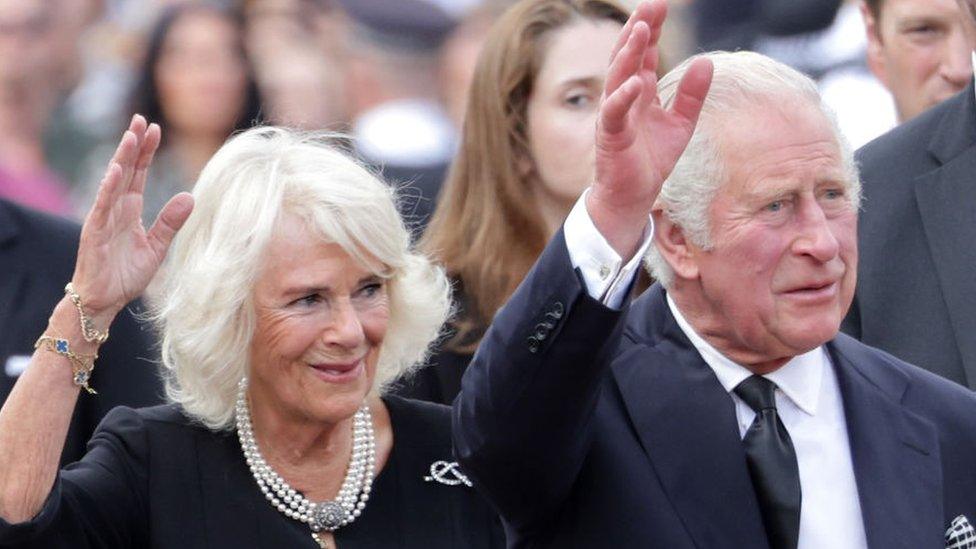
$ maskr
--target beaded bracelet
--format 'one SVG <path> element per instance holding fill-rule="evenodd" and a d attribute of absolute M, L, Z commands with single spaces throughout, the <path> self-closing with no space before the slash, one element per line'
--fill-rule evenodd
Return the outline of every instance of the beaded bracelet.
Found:
<path fill-rule="evenodd" d="M 99 332 L 93 325 L 90 317 L 85 314 L 80 296 L 74 291 L 72 283 L 68 282 L 64 289 L 65 293 L 70 299 L 77 309 L 79 314 L 81 328 L 83 337 L 87 342 L 92 343 L 102 344 L 108 339 L 109 335 L 108 330 L 104 332 Z"/>
<path fill-rule="evenodd" d="M 77 354 L 71 351 L 69 343 L 66 339 L 43 335 L 35 342 L 34 348 L 37 349 L 43 346 L 45 349 L 56 353 L 67 358 L 72 365 L 73 381 L 75 385 L 85 389 L 90 394 L 98 394 L 95 390 L 90 387 L 89 382 L 94 366 L 94 362 L 98 355 L 83 355 Z"/>

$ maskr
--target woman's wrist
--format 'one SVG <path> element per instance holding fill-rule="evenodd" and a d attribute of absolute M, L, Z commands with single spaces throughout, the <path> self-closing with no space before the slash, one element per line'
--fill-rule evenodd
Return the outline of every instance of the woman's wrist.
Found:
<path fill-rule="evenodd" d="M 78 311 L 71 299 L 66 295 L 55 307 L 50 318 L 45 335 L 61 338 L 68 340 L 77 352 L 88 355 L 96 354 L 101 344 L 96 341 L 87 341 L 83 332 Z M 92 317 L 92 322 L 106 330 L 116 313 L 103 312 L 97 317 Z"/>

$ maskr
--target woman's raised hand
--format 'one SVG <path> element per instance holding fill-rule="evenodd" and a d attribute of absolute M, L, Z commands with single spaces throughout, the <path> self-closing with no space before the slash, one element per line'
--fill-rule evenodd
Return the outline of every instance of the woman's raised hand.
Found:
<path fill-rule="evenodd" d="M 624 258 L 630 258 L 638 247 L 652 207 L 663 184 L 686 147 L 692 135 L 711 82 L 712 65 L 710 60 L 700 59 L 693 63 L 681 81 L 672 106 L 668 110 L 662 106 L 657 91 L 658 43 L 668 7 L 664 0 L 640 3 L 624 27 L 612 54 L 599 115 L 596 138 L 596 180 L 587 198 L 587 209 L 596 226 L 614 249 Z"/>
<path fill-rule="evenodd" d="M 98 329 L 105 329 L 114 317 L 126 304 L 140 295 L 158 270 L 174 236 L 187 219 L 193 207 L 193 197 L 188 193 L 178 193 L 164 207 L 148 232 L 142 225 L 143 196 L 148 170 L 160 142 L 160 127 L 155 124 L 148 125 L 143 116 L 135 115 L 117 148 L 99 188 L 95 202 L 86 218 L 82 229 L 75 271 L 72 280 L 75 290 L 80 294 Z"/>

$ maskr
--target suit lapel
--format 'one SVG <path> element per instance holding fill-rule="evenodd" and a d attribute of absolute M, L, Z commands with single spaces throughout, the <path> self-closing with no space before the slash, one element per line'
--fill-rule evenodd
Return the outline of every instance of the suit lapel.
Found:
<path fill-rule="evenodd" d="M 699 547 L 765 547 L 765 535 L 760 514 L 749 475 L 735 417 L 734 404 L 713 373 L 681 331 L 667 307 L 662 289 L 655 286 L 635 303 L 629 315 L 628 337 L 639 342 L 628 346 L 614 362 L 613 373 L 629 416 L 646 454 L 689 534 Z"/>
<path fill-rule="evenodd" d="M 956 105 L 946 113 L 928 149 L 942 166 L 919 177 L 915 180 L 915 194 L 926 238 L 932 257 L 969 384 L 976 382 L 976 338 L 971 337 L 976 331 L 976 278 L 971 271 L 976 262 L 976 208 L 976 101 L 972 82 L 955 100 Z"/>
<path fill-rule="evenodd" d="M 942 475 L 937 434 L 932 424 L 906 410 L 899 404 L 908 384 L 907 375 L 887 364 L 881 363 L 879 357 L 845 336 L 841 335 L 827 346 L 835 367 L 843 400 L 860 503 L 869 547 L 874 549 L 932 547 L 942 547 L 943 513 Z"/>

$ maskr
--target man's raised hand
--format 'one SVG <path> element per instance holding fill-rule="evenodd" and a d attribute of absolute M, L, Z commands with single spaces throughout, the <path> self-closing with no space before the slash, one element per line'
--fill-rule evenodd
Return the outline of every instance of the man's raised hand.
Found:
<path fill-rule="evenodd" d="M 596 177 L 586 203 L 588 213 L 607 242 L 625 259 L 632 257 L 639 246 L 650 212 L 663 184 L 686 147 L 692 135 L 711 82 L 712 67 L 711 60 L 699 59 L 693 63 L 679 84 L 676 96 L 669 109 L 663 108 L 657 93 L 658 42 L 667 10 L 665 0 L 640 3 L 624 27 L 612 54 L 597 124 L 596 143 Z"/>

